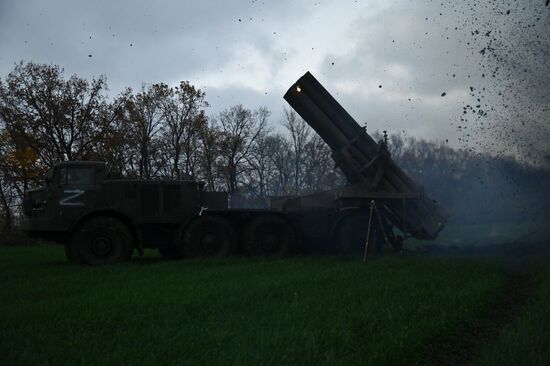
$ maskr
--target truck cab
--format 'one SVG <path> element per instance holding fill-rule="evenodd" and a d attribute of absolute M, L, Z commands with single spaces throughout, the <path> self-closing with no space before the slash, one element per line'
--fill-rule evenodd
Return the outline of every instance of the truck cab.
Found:
<path fill-rule="evenodd" d="M 66 237 L 68 232 L 78 219 L 95 208 L 97 190 L 107 176 L 107 164 L 103 162 L 91 161 L 73 161 L 56 164 L 45 175 L 42 187 L 27 191 L 23 203 L 24 219 L 22 224 L 23 230 L 34 236 L 39 236 L 58 241 L 63 241 Z"/>

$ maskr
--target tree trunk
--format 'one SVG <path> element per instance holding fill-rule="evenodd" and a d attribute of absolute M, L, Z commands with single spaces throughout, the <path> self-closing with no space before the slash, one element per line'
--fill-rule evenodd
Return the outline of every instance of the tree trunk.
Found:
<path fill-rule="evenodd" d="M 7 198 L 4 191 L 4 186 L 0 181 L 0 202 L 2 205 L 4 211 L 5 221 L 4 230 L 6 233 L 10 233 L 12 231 L 13 227 L 13 216 L 11 212 Z"/>

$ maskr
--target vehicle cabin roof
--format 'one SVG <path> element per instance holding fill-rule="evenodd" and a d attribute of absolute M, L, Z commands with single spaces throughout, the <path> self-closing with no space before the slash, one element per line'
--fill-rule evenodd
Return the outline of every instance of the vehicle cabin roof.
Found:
<path fill-rule="evenodd" d="M 172 179 L 147 179 L 131 178 L 127 178 L 116 176 L 109 176 L 110 180 L 115 181 L 133 182 L 139 183 L 158 184 L 172 184 L 176 183 L 183 184 L 181 183 L 190 184 L 196 184 L 204 186 L 206 182 L 189 179 L 182 179 L 178 180 Z M 55 166 L 60 168 L 70 166 L 86 166 L 107 167 L 107 163 L 102 161 L 66 161 L 55 164 Z"/>

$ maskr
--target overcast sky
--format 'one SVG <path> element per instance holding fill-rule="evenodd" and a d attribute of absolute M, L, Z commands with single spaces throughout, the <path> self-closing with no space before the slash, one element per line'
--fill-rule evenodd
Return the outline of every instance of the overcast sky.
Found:
<path fill-rule="evenodd" d="M 164 82 L 174 86 L 183 79 L 206 91 L 210 116 L 238 102 L 251 109 L 265 105 L 273 112 L 272 121 L 277 123 L 286 104 L 282 97 L 287 88 L 308 69 L 360 123 L 367 123 L 370 131 L 375 129 L 446 141 L 455 147 L 463 132 L 459 127 L 464 105 L 472 103 L 471 86 L 481 89 L 486 83 L 480 64 L 482 56 L 473 46 L 472 24 L 464 20 L 481 16 L 478 10 L 454 1 L 406 0 L 280 1 L 82 1 L 0 0 L 0 77 L 4 77 L 21 60 L 60 65 L 68 73 L 90 78 L 102 74 L 106 75 L 112 97 L 126 86 L 138 89 L 142 83 Z"/>

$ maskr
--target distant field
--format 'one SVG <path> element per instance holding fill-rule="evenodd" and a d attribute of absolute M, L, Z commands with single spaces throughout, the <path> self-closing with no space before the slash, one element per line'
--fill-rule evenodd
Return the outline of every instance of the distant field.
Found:
<path fill-rule="evenodd" d="M 538 273 L 536 291 L 526 306 L 528 313 L 520 313 L 502 327 L 507 333 L 477 350 L 471 351 L 472 332 L 498 299 L 508 295 L 508 274 L 498 263 L 437 258 L 397 257 L 379 258 L 368 263 L 344 258 L 293 258 L 282 260 L 259 260 L 241 259 L 165 262 L 151 255 L 128 264 L 91 268 L 68 263 L 60 246 L 0 247 L 0 365 L 63 365 L 86 364 L 94 365 L 161 364 L 355 364 L 359 365 L 436 364 L 454 357 L 447 352 L 473 352 L 482 364 L 490 364 L 500 348 L 506 348 L 513 354 L 524 349 L 522 345 L 534 331 L 543 343 L 549 339 L 541 325 L 549 321 L 541 302 L 550 302 L 549 284 L 539 279 L 550 273 L 542 268 Z M 549 355 L 547 351 L 540 354 L 540 361 Z"/>
<path fill-rule="evenodd" d="M 506 243 L 521 242 L 532 242 L 547 241 L 550 234 L 550 221 L 546 220 L 534 221 L 521 221 L 478 223 L 462 223 L 454 222 L 452 217 L 439 234 L 436 242 L 422 240 L 408 239 L 405 243 L 405 247 L 409 249 L 414 249 L 436 244 L 441 247 L 449 247 L 454 246 L 458 247 L 467 246 L 479 247 L 491 245 L 497 245 Z"/>

